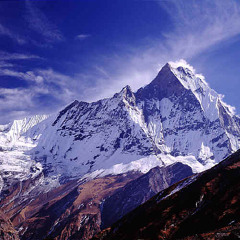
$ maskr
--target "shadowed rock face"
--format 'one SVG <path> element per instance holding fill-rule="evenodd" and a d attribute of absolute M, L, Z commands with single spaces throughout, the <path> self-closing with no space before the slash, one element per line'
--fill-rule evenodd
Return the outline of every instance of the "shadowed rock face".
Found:
<path fill-rule="evenodd" d="M 203 173 L 188 178 L 162 191 L 144 204 L 128 214 L 110 228 L 103 231 L 93 239 L 122 239 L 173 239 L 205 239 L 239 239 L 240 231 L 240 151 L 238 151 L 213 168 Z"/>
<path fill-rule="evenodd" d="M 181 163 L 177 163 L 163 168 L 157 167 L 152 169 L 146 174 L 130 182 L 124 187 L 120 189 L 115 193 L 104 201 L 102 205 L 102 229 L 108 227 L 118 220 L 126 214 L 140 205 L 162 190 L 183 179 L 193 174 L 192 169 L 188 166 Z"/>

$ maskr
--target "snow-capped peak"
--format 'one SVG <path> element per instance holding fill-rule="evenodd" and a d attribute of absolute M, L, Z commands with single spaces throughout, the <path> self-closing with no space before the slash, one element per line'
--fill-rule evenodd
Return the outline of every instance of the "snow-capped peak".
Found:
<path fill-rule="evenodd" d="M 168 65 L 169 67 L 176 75 L 182 77 L 180 78 L 188 77 L 183 83 L 185 87 L 192 90 L 193 91 L 197 90 L 200 87 L 206 89 L 206 88 L 210 88 L 208 84 L 205 80 L 205 78 L 202 74 L 196 73 L 196 70 L 189 64 L 184 60 L 182 58 L 181 60 L 174 62 L 169 62 L 165 65 Z M 215 92 L 217 94 L 214 90 L 211 91 Z"/>
<path fill-rule="evenodd" d="M 220 103 L 225 109 L 232 117 L 235 115 L 234 108 L 223 101 L 223 95 L 219 94 L 211 88 L 205 80 L 205 77 L 201 74 L 196 73 L 196 70 L 189 64 L 185 60 L 181 59 L 181 60 L 174 62 L 170 62 L 166 64 L 169 68 L 179 80 L 183 86 L 187 89 L 191 90 L 198 100 L 202 108 L 205 113 L 207 118 L 211 121 L 216 120 L 219 116 L 218 104 Z"/>
<path fill-rule="evenodd" d="M 19 120 L 14 120 L 10 126 L 8 133 L 7 132 L 8 141 L 16 141 L 19 137 L 37 124 L 44 120 L 48 118 L 48 115 L 34 115 L 36 116 L 27 117 L 23 119 Z"/>
<path fill-rule="evenodd" d="M 169 61 L 167 64 L 171 66 L 173 68 L 177 69 L 178 67 L 182 67 L 188 69 L 195 74 L 196 69 L 195 71 L 194 67 L 187 63 L 187 61 L 183 59 L 181 59 L 177 61 L 172 62 L 174 61 Z"/>
<path fill-rule="evenodd" d="M 218 102 L 221 98 L 219 94 L 218 94 L 212 89 L 209 86 L 206 82 L 204 76 L 201 74 L 197 74 L 195 69 L 189 64 L 184 60 L 180 60 L 176 62 L 169 62 L 168 65 L 171 71 L 185 88 L 191 91 L 195 96 L 199 102 L 203 111 L 205 112 L 205 116 L 211 121 L 215 121 L 219 116 L 218 108 L 217 106 Z"/>
<path fill-rule="evenodd" d="M 18 142 L 17 151 L 21 144 L 30 143 L 32 149 L 28 153 L 22 152 L 15 159 L 31 157 L 42 163 L 45 168 L 45 172 L 53 176 L 60 176 L 63 181 L 84 176 L 95 172 L 95 176 L 100 174 L 115 174 L 136 169 L 143 172 L 154 166 L 167 165 L 179 161 L 191 166 L 194 172 L 199 172 L 214 165 L 240 146 L 240 120 L 232 114 L 229 107 L 222 102 L 221 98 L 205 81 L 204 77 L 200 75 L 185 61 L 182 60 L 176 63 L 167 63 L 151 83 L 134 93 L 128 85 L 111 98 L 107 98 L 91 103 L 75 101 L 56 114 L 39 124 L 32 126 L 36 123 L 46 118 L 25 119 L 10 125 L 0 127 L 4 136 L 8 135 L 7 131 L 9 127 L 9 136 Z M 5 152 L 1 155 L 5 160 Z"/>
<path fill-rule="evenodd" d="M 122 90 L 114 95 L 115 98 L 120 98 L 120 99 L 128 97 L 132 97 L 133 95 L 133 93 L 130 86 L 128 85 L 126 85 L 126 86 L 122 88 Z"/>
<path fill-rule="evenodd" d="M 205 82 L 205 77 L 201 74 L 197 73 L 193 66 L 190 65 L 186 60 L 182 59 L 178 60 L 180 61 L 173 62 L 169 62 L 166 64 L 171 70 L 179 79 L 185 88 L 190 89 L 196 96 L 199 100 L 205 111 L 210 107 L 205 105 L 210 105 L 208 99 L 212 102 L 213 102 L 212 106 L 217 106 L 218 102 L 220 102 L 228 113 L 232 116 L 236 115 L 235 114 L 235 109 L 232 105 L 226 104 L 223 100 L 224 95 L 218 93 L 212 89 L 210 87 L 206 81 Z M 200 96 L 203 95 L 204 99 Z M 214 120 L 213 117 L 212 120 Z M 217 117 L 216 115 L 215 118 Z M 211 116 L 210 119 L 211 121 Z"/>

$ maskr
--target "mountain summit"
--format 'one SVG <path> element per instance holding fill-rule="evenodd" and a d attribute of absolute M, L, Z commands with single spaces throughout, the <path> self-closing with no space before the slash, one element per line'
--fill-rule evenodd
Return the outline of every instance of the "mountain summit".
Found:
<path fill-rule="evenodd" d="M 233 113 L 232 108 L 223 102 L 221 96 L 211 89 L 205 81 L 203 76 L 196 74 L 193 68 L 189 65 L 169 62 L 165 65 L 151 83 L 135 92 L 128 86 L 124 87 L 120 92 L 109 98 L 90 103 L 75 101 L 61 111 L 39 122 L 21 135 L 21 141 L 34 142 L 34 146 L 29 151 L 24 153 L 42 165 L 45 175 L 54 178 L 59 177 L 60 183 L 79 177 L 92 177 L 123 173 L 134 170 L 138 170 L 144 173 L 157 166 L 163 166 L 178 162 L 189 165 L 196 173 L 211 167 L 239 148 L 240 144 L 240 118 Z M 6 128 L 1 134 L 8 134 Z M 18 143 L 17 148 L 22 145 Z"/>

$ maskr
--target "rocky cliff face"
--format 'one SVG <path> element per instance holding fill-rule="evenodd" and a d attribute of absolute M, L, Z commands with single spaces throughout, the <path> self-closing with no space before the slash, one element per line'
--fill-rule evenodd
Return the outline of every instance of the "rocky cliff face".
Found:
<path fill-rule="evenodd" d="M 181 239 L 205 239 L 239 239 L 240 229 L 240 210 L 239 206 L 240 196 L 240 186 L 239 182 L 240 172 L 240 150 L 211 169 L 197 175 L 188 178 L 162 191 L 144 204 L 128 214 L 111 227 L 102 232 L 93 239 L 122 239 Z"/>
<path fill-rule="evenodd" d="M 110 226 L 115 222 L 132 210 L 145 202 L 153 196 L 162 190 L 183 179 L 187 177 L 192 175 L 193 173 L 190 167 L 181 163 L 177 163 L 166 167 L 156 167 L 152 169 L 147 173 L 140 177 L 130 182 L 110 196 L 104 201 L 101 208 L 102 210 L 102 222 L 101 226 L 103 229 Z"/>

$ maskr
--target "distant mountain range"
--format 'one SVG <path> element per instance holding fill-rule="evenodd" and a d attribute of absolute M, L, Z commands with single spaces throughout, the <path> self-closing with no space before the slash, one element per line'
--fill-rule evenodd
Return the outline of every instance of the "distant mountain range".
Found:
<path fill-rule="evenodd" d="M 160 191 L 185 178 L 211 168 L 240 148 L 240 117 L 234 114 L 232 107 L 223 102 L 222 97 L 209 87 L 203 76 L 196 74 L 192 67 L 168 62 L 161 70 L 153 81 L 144 87 L 134 92 L 127 86 L 110 98 L 103 99 L 92 103 L 75 101 L 58 113 L 50 115 L 37 115 L 0 126 L 0 173 L 1 209 L 11 221 L 21 235 L 23 239 L 43 239 L 48 236 L 57 239 L 89 239 L 95 234 L 113 223 Z"/>

